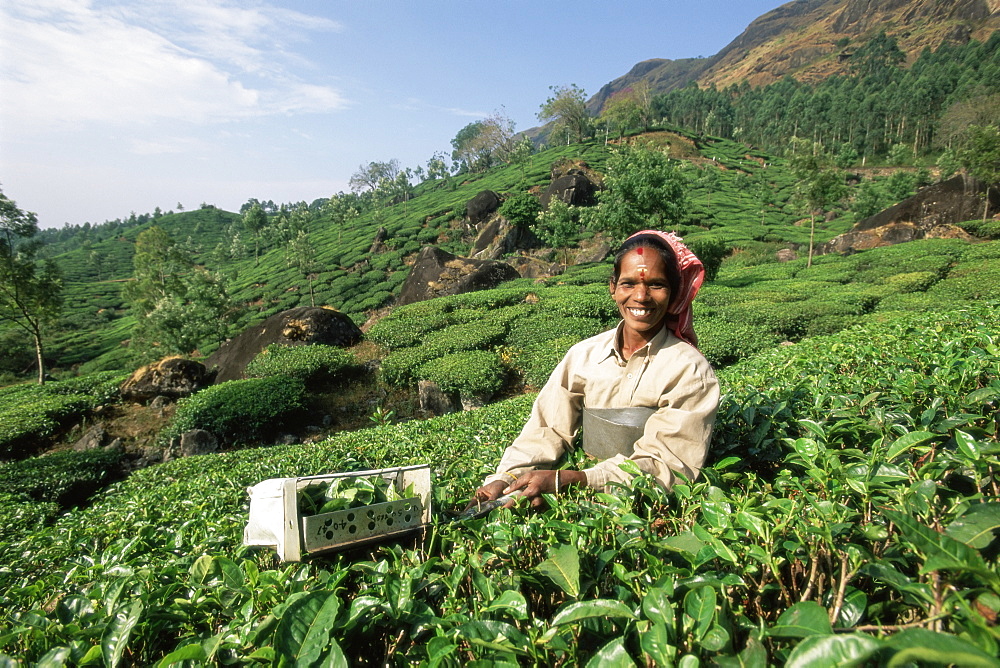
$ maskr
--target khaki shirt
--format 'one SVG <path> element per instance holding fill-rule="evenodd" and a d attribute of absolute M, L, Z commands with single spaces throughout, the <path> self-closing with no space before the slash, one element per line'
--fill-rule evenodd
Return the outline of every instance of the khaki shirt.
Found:
<path fill-rule="evenodd" d="M 583 407 L 600 408 L 646 407 L 657 409 L 646 423 L 643 436 L 634 444 L 634 453 L 627 457 L 620 454 L 584 470 L 589 488 L 605 489 L 609 482 L 626 482 L 631 476 L 619 468 L 620 462 L 630 458 L 642 470 L 651 474 L 668 490 L 675 481 L 674 471 L 681 471 L 690 481 L 697 477 L 705 460 L 720 396 L 718 383 L 710 364 L 699 351 L 664 328 L 645 346 L 624 361 L 617 343 L 621 322 L 618 327 L 574 345 L 555 369 L 535 400 L 529 419 L 519 435 L 505 451 L 495 474 L 486 479 L 485 484 L 498 480 L 512 481 L 505 473 L 516 475 L 534 469 L 552 469 L 571 444 L 580 426 Z"/>

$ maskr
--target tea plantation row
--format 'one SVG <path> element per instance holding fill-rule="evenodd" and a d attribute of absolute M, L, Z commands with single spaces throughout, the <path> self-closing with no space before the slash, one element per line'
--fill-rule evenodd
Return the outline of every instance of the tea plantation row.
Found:
<path fill-rule="evenodd" d="M 1000 359 L 998 302 L 877 314 L 836 335 L 811 338 L 748 359 L 720 373 L 724 393 L 711 461 L 702 478 L 663 493 L 645 478 L 611 494 L 582 491 L 550 498 L 550 511 L 502 510 L 480 520 L 449 524 L 447 514 L 470 495 L 524 421 L 532 398 L 526 395 L 463 414 L 342 434 L 318 444 L 256 449 L 178 460 L 140 471 L 102 492 L 93 504 L 5 538 L 0 546 L 0 650 L 12 661 L 49 665 L 168 665 L 175 663 L 338 665 L 643 665 L 809 665 L 940 663 L 998 666 L 1000 575 L 996 561 L 1000 511 L 996 476 Z M 247 517 L 246 487 L 266 478 L 426 462 L 434 467 L 435 522 L 416 545 L 393 545 L 281 566 L 272 553 L 241 547 L 241 532 Z M 3 464 L 0 473 L 13 478 L 28 462 Z"/>

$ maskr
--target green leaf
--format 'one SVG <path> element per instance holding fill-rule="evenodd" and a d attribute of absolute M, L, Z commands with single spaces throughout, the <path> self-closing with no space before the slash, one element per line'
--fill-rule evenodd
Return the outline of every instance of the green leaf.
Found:
<path fill-rule="evenodd" d="M 40 658 L 37 663 L 32 664 L 37 668 L 62 668 L 70 657 L 70 648 L 62 646 L 53 648 Z"/>
<path fill-rule="evenodd" d="M 939 533 L 924 525 L 908 515 L 885 508 L 884 514 L 896 524 L 904 538 L 926 557 L 925 563 L 921 569 L 922 573 L 943 569 L 972 572 L 978 575 L 994 586 L 1000 585 L 1000 577 L 987 567 L 980 554 L 965 544 L 946 535 Z"/>
<path fill-rule="evenodd" d="M 934 439 L 937 435 L 933 433 L 925 431 L 910 432 L 897 439 L 890 445 L 886 454 L 886 460 L 890 462 L 908 450 Z"/>
<path fill-rule="evenodd" d="M 879 641 L 869 636 L 860 634 L 848 635 L 815 635 L 806 638 L 795 646 L 785 662 L 785 668 L 839 668 L 843 666 L 858 665 L 868 660 L 882 645 Z"/>
<path fill-rule="evenodd" d="M 815 635 L 827 635 L 832 634 L 832 628 L 827 610 L 816 602 L 810 601 L 804 601 L 795 604 L 782 613 L 774 626 L 769 629 L 767 634 L 772 637 L 792 637 L 803 638 Z"/>
<path fill-rule="evenodd" d="M 951 537 L 977 549 L 982 549 L 988 546 L 994 539 L 998 530 L 1000 530 L 1000 502 L 988 502 L 977 504 L 973 506 L 959 518 L 952 522 L 946 529 L 945 533 Z"/>
<path fill-rule="evenodd" d="M 804 459 L 811 464 L 814 462 L 820 451 L 820 446 L 814 439 L 806 438 L 797 438 L 792 444 L 793 449 Z"/>
<path fill-rule="evenodd" d="M 526 654 L 524 648 L 532 644 L 525 634 L 512 625 L 504 622 L 493 620 L 479 620 L 462 624 L 457 630 L 459 636 L 477 645 L 500 651 Z"/>
<path fill-rule="evenodd" d="M 138 599 L 133 601 L 126 612 L 125 606 L 116 611 L 104 632 L 101 643 L 106 667 L 113 668 L 117 666 L 122 657 L 132 630 L 142 614 L 144 607 L 142 601 Z"/>
<path fill-rule="evenodd" d="M 955 440 L 958 448 L 969 460 L 978 461 L 980 457 L 980 449 L 975 439 L 967 433 L 960 430 L 955 430 Z"/>
<path fill-rule="evenodd" d="M 965 640 L 951 635 L 917 628 L 905 630 L 889 638 L 886 645 L 897 651 L 887 665 L 891 668 L 901 667 L 921 663 L 931 663 L 947 665 L 958 665 L 967 668 L 994 668 L 1000 665 L 1000 660 Z"/>
<path fill-rule="evenodd" d="M 620 601 L 607 599 L 592 600 L 572 602 L 563 607 L 554 617 L 551 622 L 553 626 L 571 623 L 583 619 L 595 617 L 636 619 L 635 615 L 631 609 Z"/>
<path fill-rule="evenodd" d="M 499 597 L 491 602 L 484 611 L 503 611 L 509 614 L 516 619 L 528 619 L 528 614 L 527 601 L 519 591 L 513 590 L 506 590 L 501 593 Z"/>
<path fill-rule="evenodd" d="M 574 598 L 578 598 L 580 594 L 579 559 L 579 553 L 576 547 L 571 545 L 564 545 L 553 549 L 550 557 L 535 568 L 549 578 L 567 594 Z"/>
<path fill-rule="evenodd" d="M 746 529 L 755 533 L 758 537 L 765 538 L 767 533 L 764 521 L 755 515 L 743 511 L 739 511 L 736 516 L 737 522 Z"/>
<path fill-rule="evenodd" d="M 275 650 L 281 658 L 298 666 L 310 666 L 319 659 L 330 642 L 330 634 L 340 608 L 340 598 L 333 592 L 324 590 L 309 592 L 293 601 L 283 612 L 274 636 Z"/>
<path fill-rule="evenodd" d="M 623 637 L 619 637 L 607 643 L 596 653 L 591 658 L 586 664 L 586 668 L 634 668 L 636 664 L 626 651 Z"/>
<path fill-rule="evenodd" d="M 661 624 L 669 629 L 673 627 L 674 621 L 674 617 L 673 608 L 670 600 L 665 591 L 660 587 L 652 587 L 646 591 L 646 593 L 642 600 L 642 609 L 646 618 L 657 624 Z"/>
<path fill-rule="evenodd" d="M 197 643 L 193 643 L 184 646 L 172 652 L 161 659 L 156 665 L 157 668 L 166 668 L 177 662 L 190 661 L 206 661 L 208 657 L 203 647 Z"/>
<path fill-rule="evenodd" d="M 640 635 L 640 645 L 643 651 L 659 666 L 667 666 L 672 665 L 678 649 L 670 644 L 670 635 L 665 625 L 660 622 L 654 622 L 647 630 Z"/>
<path fill-rule="evenodd" d="M 713 652 L 718 652 L 723 650 L 730 641 L 730 636 L 727 630 L 722 625 L 714 624 L 708 630 L 701 639 L 701 647 L 706 650 Z"/>
<path fill-rule="evenodd" d="M 213 569 L 214 561 L 214 557 L 207 555 L 202 555 L 192 564 L 190 572 L 191 580 L 194 584 L 202 585 L 206 583 Z"/>
<path fill-rule="evenodd" d="M 702 586 L 689 591 L 684 598 L 684 607 L 686 615 L 692 619 L 695 638 L 702 639 L 710 628 L 715 617 L 717 598 L 714 587 Z"/>
<path fill-rule="evenodd" d="M 847 587 L 844 600 L 835 623 L 839 627 L 843 628 L 853 626 L 859 622 L 867 608 L 868 602 L 868 596 L 862 591 L 853 587 Z"/>

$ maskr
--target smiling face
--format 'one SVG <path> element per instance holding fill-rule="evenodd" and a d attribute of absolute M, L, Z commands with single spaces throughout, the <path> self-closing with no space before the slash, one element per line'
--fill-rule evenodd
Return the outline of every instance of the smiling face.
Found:
<path fill-rule="evenodd" d="M 666 266 L 660 254 L 653 249 L 640 247 L 629 252 L 622 259 L 618 280 L 610 282 L 610 290 L 624 321 L 625 334 L 629 339 L 638 336 L 639 340 L 648 341 L 658 332 L 664 321 L 671 298 Z"/>

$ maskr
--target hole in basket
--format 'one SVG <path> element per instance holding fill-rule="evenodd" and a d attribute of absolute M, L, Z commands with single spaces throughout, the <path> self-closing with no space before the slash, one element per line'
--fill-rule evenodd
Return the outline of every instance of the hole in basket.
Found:
<path fill-rule="evenodd" d="M 374 511 L 372 510 L 368 510 L 367 513 L 368 518 L 370 519 L 374 519 Z"/>
<path fill-rule="evenodd" d="M 332 519 L 328 519 L 323 523 L 323 527 L 328 528 L 331 526 L 332 526 Z"/>
<path fill-rule="evenodd" d="M 374 530 L 376 525 L 375 526 L 375 522 L 369 522 L 368 527 L 369 530 Z"/>
<path fill-rule="evenodd" d="M 390 517 L 386 519 L 386 522 L 387 526 L 392 526 L 393 524 L 393 519 Z"/>
<path fill-rule="evenodd" d="M 404 521 L 408 523 L 410 522 L 412 517 L 410 514 L 406 514 L 404 517 Z"/>
<path fill-rule="evenodd" d="M 357 529 L 357 527 L 353 524 L 348 527 L 348 531 L 351 535 L 352 534 L 356 533 Z"/>
<path fill-rule="evenodd" d="M 324 536 L 328 539 L 326 540 L 332 540 L 334 535 L 335 534 L 331 531 L 327 531 Z"/>
<path fill-rule="evenodd" d="M 355 520 L 355 514 L 353 513 L 348 513 L 347 517 L 347 521 L 352 522 Z"/>

